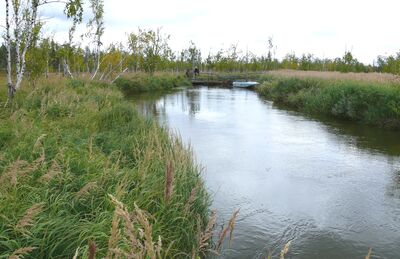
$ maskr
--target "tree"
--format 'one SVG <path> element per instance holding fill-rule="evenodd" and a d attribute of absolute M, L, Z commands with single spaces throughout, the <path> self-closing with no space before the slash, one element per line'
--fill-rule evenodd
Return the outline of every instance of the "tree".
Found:
<path fill-rule="evenodd" d="M 188 50 L 187 49 L 189 56 L 189 60 L 191 64 L 193 70 L 194 66 L 195 67 L 200 65 L 201 63 L 201 53 L 200 49 L 198 49 L 193 41 L 191 41 Z"/>
<path fill-rule="evenodd" d="M 5 45 L 3 43 L 0 47 L 0 71 L 4 70 L 5 71 L 6 71 L 7 63 L 7 49 Z"/>
<path fill-rule="evenodd" d="M 268 70 L 272 69 L 272 62 L 273 56 L 272 51 L 274 47 L 273 43 L 273 39 L 274 38 L 270 37 L 268 39 L 268 51 L 266 61 L 267 65 L 266 63 L 266 69 Z"/>
<path fill-rule="evenodd" d="M 38 11 L 39 7 L 49 4 L 56 3 L 65 3 L 67 17 L 81 18 L 83 9 L 82 10 L 81 0 L 70 0 L 66 3 L 62 1 L 34 0 L 6 0 L 6 37 L 5 41 L 7 52 L 7 78 L 8 98 L 9 102 L 14 96 L 16 91 L 20 88 L 26 69 L 26 57 L 28 50 L 31 46 L 40 24 L 38 17 Z M 11 51 L 15 52 L 15 64 L 12 64 Z M 13 67 L 15 70 L 15 78 L 13 78 Z"/>
<path fill-rule="evenodd" d="M 170 36 L 168 35 L 163 35 L 161 32 L 161 28 L 157 28 L 155 31 L 150 29 L 148 30 L 139 30 L 139 40 L 143 53 L 143 58 L 142 62 L 144 68 L 147 73 L 152 74 L 156 71 L 157 67 L 163 59 L 168 59 L 171 53 L 170 47 L 169 47 L 168 43 Z"/>
<path fill-rule="evenodd" d="M 131 53 L 130 53 L 132 58 L 133 64 L 133 68 L 136 73 L 138 71 L 140 62 L 143 55 L 143 44 L 141 44 L 139 35 L 138 35 L 134 33 L 130 33 L 128 36 L 128 47 Z M 140 29 L 139 32 L 140 34 Z"/>
<path fill-rule="evenodd" d="M 100 54 L 101 46 L 103 45 L 101 39 L 104 33 L 105 28 L 104 27 L 104 4 L 103 0 L 90 0 L 90 7 L 93 14 L 93 16 L 89 21 L 88 26 L 90 30 L 88 34 L 92 38 L 93 42 L 95 45 L 95 59 L 96 67 L 91 79 L 92 80 L 95 78 L 100 68 Z"/>

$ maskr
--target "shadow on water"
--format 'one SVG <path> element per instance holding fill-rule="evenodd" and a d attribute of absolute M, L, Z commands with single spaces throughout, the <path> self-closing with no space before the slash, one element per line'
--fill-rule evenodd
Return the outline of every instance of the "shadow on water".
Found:
<path fill-rule="evenodd" d="M 291 115 L 303 117 L 311 121 L 315 121 L 324 125 L 326 130 L 335 136 L 340 136 L 346 141 L 356 146 L 361 149 L 366 149 L 370 152 L 378 152 L 386 155 L 395 156 L 400 156 L 400 140 L 399 142 L 400 132 L 396 130 L 387 129 L 376 126 L 367 125 L 360 123 L 343 119 L 330 117 L 325 115 L 311 114 L 304 113 L 282 104 L 276 104 L 271 101 L 263 99 L 263 101 L 270 104 L 275 108 L 285 112 Z"/>

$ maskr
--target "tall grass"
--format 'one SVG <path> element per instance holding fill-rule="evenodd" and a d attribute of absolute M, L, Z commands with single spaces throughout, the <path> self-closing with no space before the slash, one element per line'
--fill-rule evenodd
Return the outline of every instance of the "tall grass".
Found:
<path fill-rule="evenodd" d="M 0 110 L 0 200 L 0 257 L 24 258 L 79 258 L 83 256 L 91 258 L 122 258 L 133 255 L 139 258 L 178 257 L 197 256 L 204 252 L 205 232 L 209 231 L 208 215 L 209 199 L 200 176 L 200 169 L 193 160 L 191 151 L 184 147 L 179 139 L 157 124 L 138 115 L 133 104 L 124 100 L 122 95 L 115 87 L 83 82 L 54 79 L 40 82 L 37 88 L 23 87 L 16 97 L 12 107 Z M 0 91 L 0 104 L 5 103 L 6 93 L 4 89 Z"/>
<path fill-rule="evenodd" d="M 305 111 L 311 113 L 320 113 L 344 119 L 356 121 L 367 124 L 396 129 L 400 128 L 400 86 L 393 84 L 387 84 L 372 82 L 364 82 L 353 80 L 333 80 L 316 78 L 276 77 L 270 77 L 257 89 L 260 94 L 277 102 L 285 104 Z"/>
<path fill-rule="evenodd" d="M 162 74 L 154 76 L 150 76 L 142 74 L 134 74 L 134 75 L 118 78 L 115 82 L 118 88 L 125 92 L 130 93 L 149 92 L 163 90 L 171 90 L 177 87 L 184 87 L 191 86 L 191 84 L 186 77 L 182 76 L 177 76 L 165 74 Z"/>
<path fill-rule="evenodd" d="M 397 75 L 386 73 L 358 73 L 348 72 L 350 73 L 319 71 L 312 71 L 290 70 L 276 70 L 272 71 L 269 71 L 264 74 L 268 77 L 291 78 L 310 79 L 308 78 L 331 80 L 346 80 L 364 82 L 369 83 L 392 84 L 400 84 L 400 77 Z"/>

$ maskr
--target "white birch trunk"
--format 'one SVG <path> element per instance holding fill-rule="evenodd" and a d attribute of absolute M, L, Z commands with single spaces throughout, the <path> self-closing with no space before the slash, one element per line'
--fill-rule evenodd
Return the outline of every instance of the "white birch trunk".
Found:
<path fill-rule="evenodd" d="M 93 81 L 96 76 L 99 70 L 100 66 L 100 55 L 99 46 L 97 47 L 96 62 L 96 68 L 94 73 L 91 78 L 91 81 L 92 79 Z"/>
<path fill-rule="evenodd" d="M 73 79 L 74 77 L 70 70 L 69 66 L 65 58 L 63 58 L 63 62 L 64 74 L 68 75 L 69 77 Z"/>
<path fill-rule="evenodd" d="M 9 11 L 9 0 L 6 0 L 6 39 L 7 59 L 7 76 L 8 96 L 9 101 L 14 96 L 15 90 L 13 83 L 12 77 L 11 54 L 11 41 L 10 30 Z"/>
<path fill-rule="evenodd" d="M 17 78 L 15 87 L 17 91 L 21 86 L 26 67 L 26 54 L 28 49 L 31 44 L 33 32 L 37 16 L 38 2 L 37 0 L 32 0 L 31 5 L 31 15 L 28 19 L 27 24 L 25 30 L 25 35 L 26 33 L 22 54 L 19 58 L 20 58 L 20 66 L 18 71 L 17 69 Z"/>
<path fill-rule="evenodd" d="M 128 71 L 128 68 L 126 68 L 118 75 L 117 76 L 113 81 L 112 79 L 112 83 L 114 83 L 117 79 L 121 77 L 122 75 L 123 74 Z"/>

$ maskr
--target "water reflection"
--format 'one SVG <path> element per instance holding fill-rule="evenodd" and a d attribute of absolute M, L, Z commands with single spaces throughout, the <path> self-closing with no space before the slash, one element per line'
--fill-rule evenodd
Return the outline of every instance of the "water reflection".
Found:
<path fill-rule="evenodd" d="M 352 123 L 307 116 L 274 106 L 271 102 L 262 100 L 253 92 L 240 89 L 217 89 L 199 88 L 161 96 L 135 99 L 139 110 L 145 115 L 155 117 L 171 128 L 179 130 L 183 139 L 193 145 L 196 156 L 206 168 L 204 176 L 207 186 L 214 197 L 213 207 L 217 208 L 221 222 L 228 219 L 236 208 L 241 208 L 232 249 L 227 249 L 224 253 L 225 258 L 262 258 L 270 251 L 276 256 L 287 241 L 292 240 L 291 256 L 295 258 L 363 258 L 371 246 L 375 253 L 383 258 L 400 258 L 400 203 L 399 198 L 400 172 L 400 140 L 398 132 L 357 125 Z"/>

